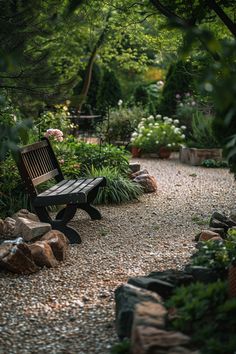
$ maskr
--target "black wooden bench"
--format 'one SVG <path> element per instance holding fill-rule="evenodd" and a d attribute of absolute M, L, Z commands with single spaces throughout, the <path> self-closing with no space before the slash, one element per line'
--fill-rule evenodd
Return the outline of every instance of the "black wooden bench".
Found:
<path fill-rule="evenodd" d="M 16 161 L 21 177 L 24 183 L 32 205 L 40 221 L 50 223 L 53 229 L 59 230 L 67 236 L 71 243 L 80 243 L 81 239 L 77 231 L 67 225 L 67 224 L 74 216 L 78 208 L 85 210 L 93 220 L 97 219 L 101 219 L 101 214 L 95 207 L 91 205 L 97 195 L 99 188 L 106 185 L 106 179 L 102 177 L 88 179 L 80 178 L 82 179 L 68 180 L 64 179 L 60 166 L 49 141 L 46 137 L 40 141 L 20 148 L 17 154 Z M 55 184 L 48 189 L 40 193 L 37 190 L 37 186 L 51 179 L 55 179 Z M 59 211 L 53 220 L 49 214 L 47 206 L 61 205 L 65 206 Z"/>

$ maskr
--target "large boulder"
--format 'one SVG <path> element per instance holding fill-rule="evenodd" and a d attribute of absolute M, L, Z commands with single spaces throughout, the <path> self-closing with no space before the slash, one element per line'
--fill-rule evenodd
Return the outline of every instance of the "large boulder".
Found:
<path fill-rule="evenodd" d="M 16 213 L 13 216 L 13 217 L 15 220 L 19 217 L 25 218 L 36 222 L 40 221 L 37 215 L 33 213 L 32 213 L 26 209 L 22 209 L 20 210 Z"/>
<path fill-rule="evenodd" d="M 66 256 L 66 252 L 69 244 L 69 241 L 65 235 L 61 232 L 57 230 L 52 230 L 47 233 L 41 238 L 42 241 L 46 241 L 50 246 L 56 259 L 59 261 L 64 261 Z"/>
<path fill-rule="evenodd" d="M 120 286 L 115 290 L 116 315 L 116 326 L 118 335 L 121 339 L 127 337 L 128 339 L 131 335 L 131 330 L 133 322 L 134 313 L 135 307 L 138 303 L 149 301 L 147 302 L 162 303 L 161 297 L 157 294 L 148 290 L 139 288 L 129 284 L 124 284 Z"/>
<path fill-rule="evenodd" d="M 40 267 L 44 267 L 45 266 L 49 268 L 58 266 L 58 263 L 49 244 L 45 241 L 38 241 L 28 246 L 31 252 L 32 256 L 32 257 L 36 265 Z"/>
<path fill-rule="evenodd" d="M 189 354 L 194 353 L 183 346 L 189 344 L 190 338 L 180 332 L 172 331 L 166 331 L 162 329 L 155 328 L 151 326 L 145 326 L 139 325 L 134 328 L 132 332 L 131 344 L 132 346 L 132 354 L 160 354 L 169 353 L 176 354 L 180 353 L 185 354 Z"/>
<path fill-rule="evenodd" d="M 25 241 L 30 241 L 43 235 L 52 229 L 50 224 L 32 220 L 32 219 L 20 217 L 16 217 L 16 223 L 14 232 L 14 236 L 22 236 Z"/>
<path fill-rule="evenodd" d="M 23 274 L 28 274 L 36 272 L 39 269 L 34 262 L 32 256 L 30 249 L 27 244 L 23 243 L 15 244 L 15 245 L 11 243 L 5 243 L 0 245 L 0 266 L 4 269 L 8 270 L 14 273 Z"/>
<path fill-rule="evenodd" d="M 128 283 L 138 287 L 152 291 L 158 294 L 165 299 L 170 297 L 172 294 L 174 289 L 174 285 L 168 282 L 158 279 L 159 278 L 146 277 L 142 276 L 144 277 L 135 277 L 129 278 Z"/>
<path fill-rule="evenodd" d="M 168 269 L 164 271 L 155 271 L 151 272 L 148 276 L 149 278 L 154 279 L 160 280 L 167 283 L 172 284 L 172 286 L 177 287 L 184 285 L 185 286 L 190 285 L 194 280 L 192 275 L 184 271 L 172 269 Z"/>
<path fill-rule="evenodd" d="M 149 301 L 145 301 L 140 303 L 136 305 L 135 310 L 133 324 L 132 330 L 133 329 L 137 326 L 150 326 L 163 329 L 166 325 L 167 315 L 167 311 L 165 307 L 161 304 L 159 303 L 154 303 Z"/>

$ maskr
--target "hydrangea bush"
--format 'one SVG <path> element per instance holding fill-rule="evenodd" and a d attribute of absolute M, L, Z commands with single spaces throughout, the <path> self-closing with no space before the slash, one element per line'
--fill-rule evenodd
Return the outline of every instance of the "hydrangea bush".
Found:
<path fill-rule="evenodd" d="M 131 145 L 140 148 L 144 152 L 157 152 L 162 147 L 166 147 L 171 149 L 175 149 L 184 143 L 185 136 L 184 131 L 187 128 L 184 126 L 179 126 L 179 120 L 167 117 L 163 117 L 160 115 L 155 116 L 157 117 L 151 116 L 147 118 L 142 118 L 142 119 L 138 126 L 137 131 L 133 132 L 131 139 Z"/>

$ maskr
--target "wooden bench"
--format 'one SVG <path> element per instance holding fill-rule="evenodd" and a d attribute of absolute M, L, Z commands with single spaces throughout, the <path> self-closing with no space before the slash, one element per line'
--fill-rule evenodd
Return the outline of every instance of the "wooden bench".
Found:
<path fill-rule="evenodd" d="M 97 195 L 99 188 L 106 185 L 106 179 L 102 177 L 87 179 L 82 178 L 78 179 L 68 180 L 64 179 L 60 166 L 49 141 L 47 138 L 43 138 L 42 140 L 33 144 L 25 146 L 19 149 L 16 158 L 16 162 L 22 179 L 24 183 L 32 205 L 41 222 L 51 223 L 53 229 L 59 230 L 67 236 L 71 243 L 80 243 L 81 239 L 77 231 L 66 224 L 74 217 L 78 208 L 85 210 L 93 220 L 97 219 L 101 219 L 101 214 L 95 207 L 91 205 Z M 37 190 L 37 186 L 51 179 L 55 179 L 55 184 L 48 189 L 40 193 Z M 50 217 L 47 207 L 55 205 L 63 205 L 64 207 L 59 211 L 54 219 Z"/>

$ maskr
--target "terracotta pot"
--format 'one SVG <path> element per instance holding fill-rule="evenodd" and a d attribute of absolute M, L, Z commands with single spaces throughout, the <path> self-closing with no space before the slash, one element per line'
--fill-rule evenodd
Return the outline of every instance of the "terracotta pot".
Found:
<path fill-rule="evenodd" d="M 132 157 L 136 158 L 141 156 L 141 149 L 137 147 L 133 146 L 131 148 Z"/>
<path fill-rule="evenodd" d="M 171 153 L 171 149 L 168 148 L 163 146 L 162 148 L 161 146 L 158 152 L 158 154 L 159 158 L 164 159 L 168 159 L 170 157 Z"/>

